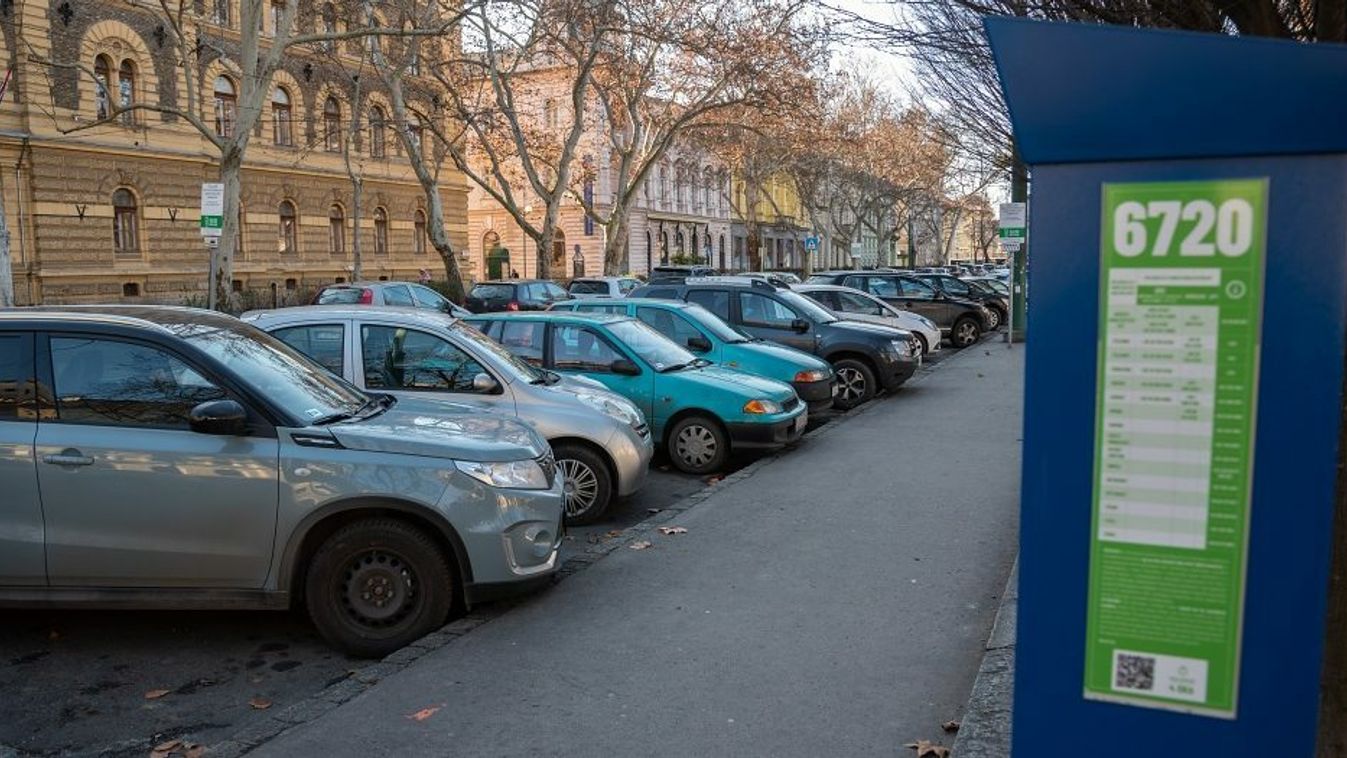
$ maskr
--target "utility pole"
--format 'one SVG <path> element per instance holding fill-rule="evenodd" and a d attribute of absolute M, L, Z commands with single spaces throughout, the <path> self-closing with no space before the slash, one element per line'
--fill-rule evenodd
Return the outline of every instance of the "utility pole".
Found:
<path fill-rule="evenodd" d="M 1024 341 L 1025 337 L 1026 312 L 1025 301 L 1025 271 L 1028 244 L 1026 235 L 1025 241 L 1013 255 L 1011 279 L 1012 301 L 1012 311 L 1011 322 L 1008 336 L 1011 343 Z M 1028 169 L 1012 140 L 1011 193 L 1011 201 L 1027 203 L 1028 189 Z"/>
<path fill-rule="evenodd" d="M 1331 758 L 1347 754 L 1347 645 L 1342 644 L 1347 635 L 1347 462 L 1341 454 L 1347 444 L 1347 403 L 1340 411 L 1342 418 L 1339 435 L 1339 449 L 1331 561 L 1327 602 L 1316 753 L 1317 758 Z"/>

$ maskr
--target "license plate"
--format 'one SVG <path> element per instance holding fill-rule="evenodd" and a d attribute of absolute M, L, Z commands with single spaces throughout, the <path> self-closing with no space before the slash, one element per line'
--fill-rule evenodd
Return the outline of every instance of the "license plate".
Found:
<path fill-rule="evenodd" d="M 794 432 L 798 433 L 802 431 L 807 423 L 807 419 L 806 415 L 802 414 L 795 419 L 794 424 Z"/>

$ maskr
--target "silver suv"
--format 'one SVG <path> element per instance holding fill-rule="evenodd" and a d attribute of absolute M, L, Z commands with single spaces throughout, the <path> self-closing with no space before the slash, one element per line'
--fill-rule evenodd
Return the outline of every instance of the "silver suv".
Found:
<path fill-rule="evenodd" d="M 363 393 L 268 335 L 231 317 L 184 308 L 106 307 L 0 311 L 0 586 L 0 604 L 14 606 L 85 604 L 122 607 L 285 608 L 302 601 L 322 636 L 350 654 L 383 655 L 442 625 L 452 607 L 546 580 L 557 566 L 564 494 L 548 445 L 533 429 L 514 419 L 447 403 Z"/>
<path fill-rule="evenodd" d="M 466 323 L 440 313 L 404 308 L 359 308 L 347 306 L 315 306 L 247 313 L 242 319 L 265 330 L 357 386 L 403 398 L 438 397 L 518 417 L 534 425 L 551 443 L 567 493 L 566 514 L 568 524 L 586 524 L 599 520 L 615 500 L 634 493 L 644 484 L 653 450 L 652 436 L 642 412 L 633 404 L 590 378 L 562 375 L 531 366 Z"/>

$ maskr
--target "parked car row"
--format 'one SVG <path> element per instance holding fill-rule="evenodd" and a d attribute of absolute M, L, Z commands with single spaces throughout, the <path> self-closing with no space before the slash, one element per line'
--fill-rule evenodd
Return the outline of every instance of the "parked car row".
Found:
<path fill-rule="evenodd" d="M 477 285 L 470 314 L 418 283 L 372 282 L 325 287 L 314 305 L 247 313 L 241 319 L 188 308 L 153 306 L 46 307 L 0 311 L 0 512 L 0 605 L 304 609 L 332 645 L 355 655 L 382 656 L 441 625 L 451 610 L 537 585 L 556 571 L 564 525 L 598 522 L 623 498 L 639 496 L 657 450 L 681 471 L 703 476 L 722 469 L 736 452 L 778 449 L 800 439 L 811 416 L 854 407 L 905 382 L 941 340 L 938 324 L 864 291 L 825 283 L 784 286 L 758 277 L 670 276 L 637 286 L 595 278 L 611 288 L 572 295 L 549 281 L 515 280 Z"/>

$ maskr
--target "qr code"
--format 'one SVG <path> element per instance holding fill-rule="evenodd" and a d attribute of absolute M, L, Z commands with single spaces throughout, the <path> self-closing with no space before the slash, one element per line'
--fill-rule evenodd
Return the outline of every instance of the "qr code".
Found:
<path fill-rule="evenodd" d="M 1153 657 L 1120 653 L 1115 657 L 1114 688 L 1149 691 L 1154 690 L 1154 681 L 1156 661 Z"/>

